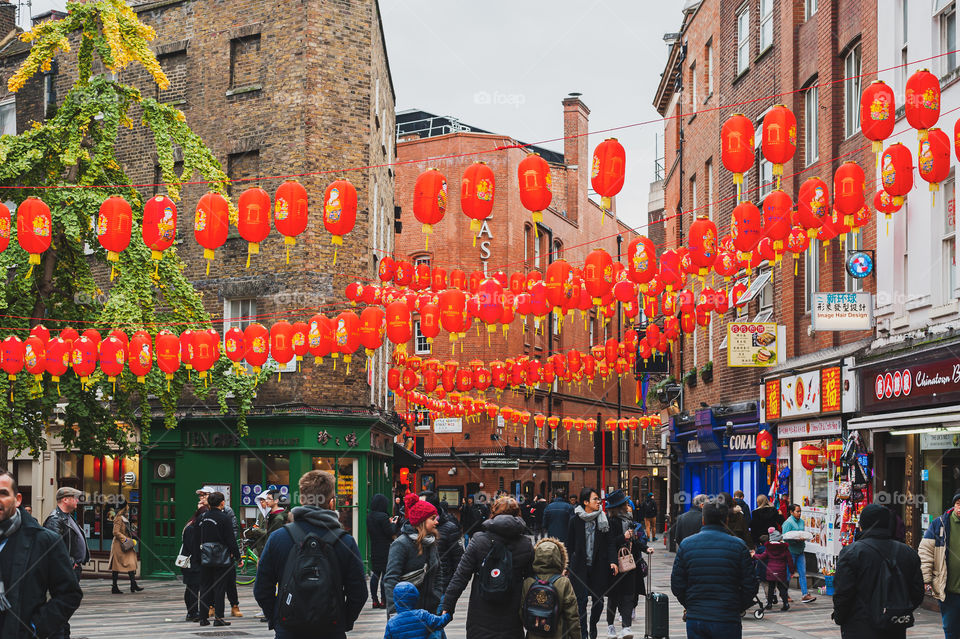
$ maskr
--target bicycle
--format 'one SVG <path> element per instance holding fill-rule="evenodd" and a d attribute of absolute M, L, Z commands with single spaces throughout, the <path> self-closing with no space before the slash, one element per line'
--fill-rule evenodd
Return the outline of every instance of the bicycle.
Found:
<path fill-rule="evenodd" d="M 237 585 L 249 585 L 255 582 L 259 557 L 251 546 L 255 543 L 246 538 L 246 530 L 242 537 L 238 542 L 241 548 L 241 554 L 237 565 L 236 578 Z"/>

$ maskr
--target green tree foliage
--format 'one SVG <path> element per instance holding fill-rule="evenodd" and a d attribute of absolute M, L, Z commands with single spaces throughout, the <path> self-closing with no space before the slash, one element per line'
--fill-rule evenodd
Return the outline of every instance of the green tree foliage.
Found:
<path fill-rule="evenodd" d="M 121 126 L 133 127 L 132 112 L 151 130 L 168 196 L 179 200 L 178 180 L 197 175 L 226 197 L 227 176 L 213 154 L 186 124 L 183 112 L 144 96 L 138 89 L 93 73 L 95 55 L 115 74 L 134 63 L 144 66 L 161 89 L 169 84 L 147 43 L 155 37 L 153 29 L 142 23 L 123 0 L 68 2 L 68 15 L 62 20 L 45 22 L 20 37 L 33 43 L 29 56 L 7 85 L 17 92 L 35 72 L 49 69 L 54 55 L 71 51 L 71 42 L 77 42 L 78 78 L 53 117 L 18 135 L 0 137 L 0 186 L 8 187 L 1 197 L 19 203 L 31 196 L 41 197 L 52 211 L 52 245 L 29 275 L 28 254 L 14 242 L 0 256 L 0 266 L 8 279 L 0 294 L 0 312 L 3 316 L 4 335 L 15 334 L 23 340 L 39 319 L 56 335 L 63 327 L 98 330 L 104 338 L 115 327 L 129 334 L 142 328 L 155 337 L 159 330 L 211 329 L 200 295 L 183 274 L 184 266 L 174 247 L 167 250 L 158 265 L 141 239 L 143 196 L 135 188 L 106 188 L 98 185 L 129 185 L 114 150 Z M 222 413 L 235 412 L 242 433 L 256 388 L 269 371 L 256 376 L 231 375 L 231 362 L 223 356 L 213 369 L 210 389 L 182 368 L 170 385 L 155 365 L 143 385 L 128 371 L 113 385 L 98 370 L 85 389 L 71 372 L 55 385 L 48 378 L 39 386 L 25 371 L 7 389 L 8 407 L 0 412 L 0 448 L 37 452 L 44 447 L 44 431 L 58 415 L 66 424 L 61 436 L 67 447 L 101 453 L 115 445 L 125 450 L 132 447 L 132 428 L 141 427 L 140 439 L 147 440 L 153 410 L 162 406 L 166 428 L 176 427 L 175 412 L 185 385 L 192 385 L 195 396 L 205 400 L 214 391 Z M 95 220 L 102 202 L 112 194 L 127 198 L 134 210 L 132 241 L 116 266 L 118 275 L 105 293 L 106 254 L 96 238 Z M 179 179 L 174 172 L 173 145 L 183 149 L 184 175 Z"/>

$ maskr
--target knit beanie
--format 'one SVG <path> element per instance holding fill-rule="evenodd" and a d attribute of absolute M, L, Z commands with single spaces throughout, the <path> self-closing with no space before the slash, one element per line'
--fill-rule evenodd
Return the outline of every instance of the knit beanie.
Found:
<path fill-rule="evenodd" d="M 768 529 L 769 541 L 773 543 L 778 543 L 782 542 L 782 536 L 780 532 L 774 527 L 769 527 Z"/>
<path fill-rule="evenodd" d="M 859 522 L 860 528 L 865 532 L 875 529 L 882 530 L 889 530 L 890 524 L 890 512 L 885 508 L 877 504 L 870 504 L 863 509 L 860 515 Z"/>
<path fill-rule="evenodd" d="M 409 493 L 404 499 L 407 517 L 411 525 L 416 526 L 432 516 L 437 515 L 437 509 L 431 504 L 422 500 L 414 493 Z"/>
<path fill-rule="evenodd" d="M 960 501 L 960 492 L 956 492 L 958 493 L 954 494 L 952 502 L 953 503 L 955 504 L 959 499 Z"/>

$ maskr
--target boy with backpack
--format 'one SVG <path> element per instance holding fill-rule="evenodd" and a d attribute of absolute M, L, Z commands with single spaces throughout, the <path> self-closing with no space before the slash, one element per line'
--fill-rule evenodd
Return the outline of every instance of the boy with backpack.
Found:
<path fill-rule="evenodd" d="M 521 617 L 528 637 L 543 637 L 551 639 L 580 639 L 580 626 L 576 594 L 570 581 L 563 573 L 567 567 L 567 554 L 564 544 L 555 538 L 545 537 L 534 546 L 533 569 L 534 577 L 529 577 L 523 581 L 521 604 Z"/>
<path fill-rule="evenodd" d="M 334 510 L 336 487 L 334 476 L 329 472 L 313 470 L 303 475 L 299 481 L 300 506 L 293 509 L 293 522 L 285 525 L 269 537 L 258 564 L 254 595 L 277 639 L 345 639 L 347 632 L 351 630 L 366 601 L 368 593 L 363 566 L 356 541 L 341 528 L 338 513 Z"/>
<path fill-rule="evenodd" d="M 385 628 L 384 639 L 427 639 L 436 631 L 446 626 L 452 618 L 450 614 L 435 615 L 426 610 L 415 608 L 419 599 L 420 593 L 415 585 L 406 581 L 400 581 L 393 590 L 393 601 L 397 614 L 390 618 Z"/>

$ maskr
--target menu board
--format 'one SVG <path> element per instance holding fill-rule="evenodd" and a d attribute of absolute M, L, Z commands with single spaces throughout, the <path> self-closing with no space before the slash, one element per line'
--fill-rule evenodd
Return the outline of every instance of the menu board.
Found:
<path fill-rule="evenodd" d="M 777 323 L 758 323 L 732 322 L 727 325 L 727 343 L 728 367 L 771 367 L 778 364 Z"/>

